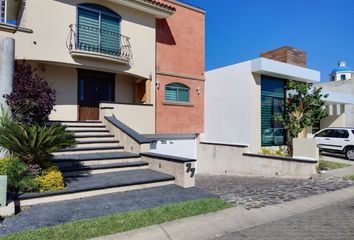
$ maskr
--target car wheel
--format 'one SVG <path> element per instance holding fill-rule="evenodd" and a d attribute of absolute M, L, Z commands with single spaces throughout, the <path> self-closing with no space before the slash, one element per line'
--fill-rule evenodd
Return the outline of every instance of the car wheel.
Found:
<path fill-rule="evenodd" d="M 354 148 L 348 148 L 346 151 L 346 157 L 350 160 L 354 160 Z"/>

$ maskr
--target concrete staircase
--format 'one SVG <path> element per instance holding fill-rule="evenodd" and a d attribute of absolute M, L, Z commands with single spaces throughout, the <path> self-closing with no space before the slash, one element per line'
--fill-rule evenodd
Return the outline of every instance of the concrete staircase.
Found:
<path fill-rule="evenodd" d="M 142 161 L 141 155 L 124 151 L 124 147 L 120 145 L 118 140 L 111 134 L 101 122 L 95 121 L 86 121 L 84 122 L 60 122 L 60 124 L 65 125 L 68 131 L 73 132 L 78 143 L 76 147 L 61 150 L 53 154 L 52 158 L 52 162 L 58 166 L 64 176 L 66 185 L 65 189 L 59 191 L 39 193 L 27 193 L 18 197 L 18 205 L 25 206 L 41 203 L 59 201 L 93 196 L 102 194 L 161 186 L 175 183 L 175 179 L 173 176 L 149 169 L 149 162 Z"/>

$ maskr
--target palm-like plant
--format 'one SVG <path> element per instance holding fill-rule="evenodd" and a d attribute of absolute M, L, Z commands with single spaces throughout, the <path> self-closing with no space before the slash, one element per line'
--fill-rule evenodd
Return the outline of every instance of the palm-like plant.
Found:
<path fill-rule="evenodd" d="M 60 149 L 74 146 L 75 142 L 73 134 L 66 131 L 65 127 L 60 125 L 42 126 L 34 125 L 32 126 L 20 124 L 7 113 L 4 113 L 0 118 L 0 146 L 8 150 L 13 155 L 17 157 L 28 165 L 36 165 L 43 166 L 49 163 L 49 155 L 54 152 Z"/>

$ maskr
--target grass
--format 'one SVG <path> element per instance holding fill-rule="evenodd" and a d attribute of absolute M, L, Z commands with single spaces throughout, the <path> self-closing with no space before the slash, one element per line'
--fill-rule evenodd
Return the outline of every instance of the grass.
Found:
<path fill-rule="evenodd" d="M 211 199 L 204 199 L 188 201 L 182 203 L 167 205 L 157 208 L 148 209 L 106 216 L 93 219 L 73 222 L 19 233 L 17 233 L 0 237 L 3 240 L 41 240 L 43 239 L 60 240 L 64 239 L 69 240 L 74 240 L 85 239 L 108 235 L 162 223 L 216 211 L 232 207 L 232 205 L 220 199 L 213 198 Z"/>
<path fill-rule="evenodd" d="M 349 180 L 354 181 L 354 175 L 352 175 L 344 177 L 345 180 Z"/>
<path fill-rule="evenodd" d="M 320 160 L 319 163 L 318 169 L 320 170 L 326 168 L 330 170 L 342 168 L 351 166 L 353 165 L 342 163 L 333 162 L 322 160 Z"/>

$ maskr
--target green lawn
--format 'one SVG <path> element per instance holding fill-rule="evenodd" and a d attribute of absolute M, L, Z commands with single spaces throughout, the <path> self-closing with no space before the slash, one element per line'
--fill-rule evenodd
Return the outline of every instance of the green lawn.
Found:
<path fill-rule="evenodd" d="M 319 163 L 319 167 L 318 167 L 319 169 L 328 168 L 330 170 L 341 168 L 352 166 L 353 165 L 342 163 L 333 162 L 322 160 L 320 160 Z"/>
<path fill-rule="evenodd" d="M 345 180 L 349 180 L 354 181 L 354 175 L 352 175 L 344 177 Z"/>
<path fill-rule="evenodd" d="M 36 240 L 48 239 L 55 240 L 63 240 L 61 239 L 70 240 L 85 239 L 108 235 L 162 223 L 184 218 L 216 211 L 232 207 L 232 205 L 220 199 L 212 198 L 214 199 L 206 199 L 187 201 L 182 203 L 167 205 L 157 208 L 143 210 L 107 216 L 88 220 L 78 221 L 46 228 L 8 235 L 0 238 L 5 240 L 29 240 L 27 239 Z"/>

